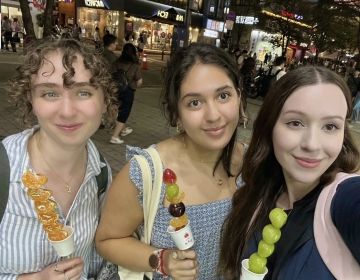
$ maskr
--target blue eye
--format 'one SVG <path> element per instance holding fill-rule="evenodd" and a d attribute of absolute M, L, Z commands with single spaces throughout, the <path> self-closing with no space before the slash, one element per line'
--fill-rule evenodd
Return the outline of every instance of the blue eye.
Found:
<path fill-rule="evenodd" d="M 88 97 L 92 96 L 92 92 L 91 94 L 90 92 L 85 90 L 82 90 L 78 92 L 78 95 L 81 97 Z"/>
<path fill-rule="evenodd" d="M 45 98 L 55 98 L 59 96 L 59 94 L 53 91 L 46 91 L 42 93 L 41 96 Z"/>

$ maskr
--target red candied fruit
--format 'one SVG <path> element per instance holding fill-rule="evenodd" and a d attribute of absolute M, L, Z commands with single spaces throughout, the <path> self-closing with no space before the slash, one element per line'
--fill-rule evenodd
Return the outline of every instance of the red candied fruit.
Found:
<path fill-rule="evenodd" d="M 163 180 L 165 183 L 167 185 L 176 183 L 176 174 L 172 170 L 167 168 L 167 169 L 164 170 L 163 175 Z"/>

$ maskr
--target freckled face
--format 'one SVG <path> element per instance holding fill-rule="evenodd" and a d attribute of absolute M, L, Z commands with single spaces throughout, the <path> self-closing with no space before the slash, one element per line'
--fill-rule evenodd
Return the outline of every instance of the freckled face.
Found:
<path fill-rule="evenodd" d="M 196 144 L 207 149 L 214 150 L 221 150 L 227 145 L 237 126 L 239 118 L 239 114 L 240 98 L 231 80 L 223 69 L 214 65 L 197 63 L 191 69 L 183 80 L 180 90 L 180 99 L 178 104 L 180 121 L 188 137 Z"/>
<path fill-rule="evenodd" d="M 343 93 L 338 86 L 331 84 L 320 84 L 301 87 L 295 91 L 286 101 L 284 105 L 274 128 L 272 138 L 275 155 L 282 168 L 288 188 L 298 185 L 305 189 L 310 190 L 318 184 L 320 176 L 328 169 L 338 156 L 342 148 L 344 137 L 344 131 L 347 109 L 347 104 Z"/>
<path fill-rule="evenodd" d="M 64 87 L 62 74 L 66 73 L 62 63 L 62 53 L 54 51 L 48 54 L 44 63 L 37 74 L 32 77 L 32 101 L 33 111 L 36 116 L 44 137 L 62 145 L 83 145 L 91 135 L 93 135 L 100 125 L 102 116 L 106 109 L 103 91 L 99 88 L 97 89 L 90 85 L 91 74 L 89 70 L 85 69 L 82 57 L 78 56 L 73 65 L 75 72 L 73 79 L 76 82 L 69 88 Z"/>

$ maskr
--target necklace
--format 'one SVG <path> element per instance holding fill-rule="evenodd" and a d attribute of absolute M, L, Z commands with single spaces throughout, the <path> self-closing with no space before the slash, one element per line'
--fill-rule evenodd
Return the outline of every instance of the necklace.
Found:
<path fill-rule="evenodd" d="M 72 193 L 72 188 L 68 182 L 67 182 L 58 175 L 46 159 L 42 153 L 42 152 L 40 148 L 39 141 L 39 134 L 36 134 L 35 136 L 35 140 L 37 148 L 43 160 L 48 167 L 55 176 L 61 181 L 65 184 L 65 191 L 68 193 Z"/>

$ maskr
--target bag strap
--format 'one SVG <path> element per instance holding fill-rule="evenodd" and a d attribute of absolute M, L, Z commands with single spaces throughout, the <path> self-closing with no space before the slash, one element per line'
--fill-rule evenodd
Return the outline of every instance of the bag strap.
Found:
<path fill-rule="evenodd" d="M 155 172 L 154 183 L 152 180 L 151 172 L 149 164 L 145 157 L 140 155 L 136 155 L 135 157 L 140 167 L 142 172 L 143 188 L 143 201 L 144 223 L 144 238 L 143 243 L 150 244 L 152 229 L 155 219 L 156 214 L 159 206 L 161 190 L 162 180 L 162 165 L 160 157 L 157 151 L 152 146 L 145 150 L 148 152 L 151 157 Z"/>
<path fill-rule="evenodd" d="M 360 267 L 345 243 L 337 229 L 333 223 L 331 215 L 331 202 L 339 184 L 347 179 L 359 175 L 355 174 L 348 174 L 340 172 L 336 176 L 334 181 L 323 189 L 321 192 L 317 202 L 314 217 L 314 234 L 316 245 L 322 259 L 330 271 L 335 277 L 337 279 L 343 279 L 352 280 L 359 279 L 360 271 Z"/>
<path fill-rule="evenodd" d="M 0 224 L 1 222 L 4 214 L 8 199 L 9 194 L 10 174 L 10 165 L 8 156 L 5 148 L 1 140 L 0 142 Z"/>
<path fill-rule="evenodd" d="M 106 191 L 108 183 L 108 167 L 104 158 L 101 153 L 99 153 L 100 159 L 101 162 L 105 163 L 105 166 L 101 167 L 101 171 L 99 175 L 96 176 L 96 178 L 98 190 L 97 195 L 98 193 L 98 200 L 102 194 Z"/>

